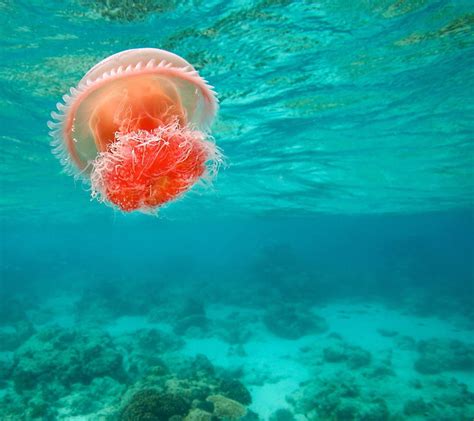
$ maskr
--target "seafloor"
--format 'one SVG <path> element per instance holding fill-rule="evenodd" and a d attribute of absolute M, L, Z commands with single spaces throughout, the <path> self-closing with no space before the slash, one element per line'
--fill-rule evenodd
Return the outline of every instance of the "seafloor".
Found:
<path fill-rule="evenodd" d="M 0 420 L 226 420 L 232 419 L 286 421 L 293 420 L 434 420 L 469 420 L 474 415 L 474 353 L 472 308 L 452 296 L 440 296 L 427 289 L 406 288 L 403 271 L 392 276 L 391 285 L 405 285 L 401 296 L 393 300 L 393 291 L 386 294 L 368 294 L 362 279 L 355 283 L 361 291 L 334 290 L 335 281 L 322 272 L 318 276 L 291 262 L 289 247 L 266 247 L 253 259 L 251 279 L 238 278 L 221 282 L 209 272 L 209 276 L 192 276 L 192 271 L 178 280 L 176 274 L 162 272 L 157 279 L 110 279 L 103 275 L 86 284 L 74 280 L 82 274 L 71 272 L 47 291 L 40 283 L 21 288 L 13 282 L 5 289 L 0 310 Z"/>

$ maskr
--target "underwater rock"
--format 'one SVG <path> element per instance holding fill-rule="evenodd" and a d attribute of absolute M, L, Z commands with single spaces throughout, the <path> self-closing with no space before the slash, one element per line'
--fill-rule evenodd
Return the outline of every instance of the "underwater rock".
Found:
<path fill-rule="evenodd" d="M 245 373 L 246 380 L 247 384 L 254 386 L 262 386 L 266 384 L 274 384 L 284 380 L 285 376 L 281 373 L 276 372 L 270 367 L 249 367 Z"/>
<path fill-rule="evenodd" d="M 189 329 L 194 328 L 201 331 L 207 331 L 210 321 L 206 315 L 205 308 L 203 302 L 197 300 L 193 298 L 189 298 L 185 303 L 182 309 L 177 313 L 178 319 L 175 323 L 174 329 L 174 333 L 178 335 L 182 335 L 186 333 Z"/>
<path fill-rule="evenodd" d="M 271 414 L 269 421 L 294 421 L 295 419 L 294 415 L 293 414 L 289 409 L 285 408 L 280 408 Z"/>
<path fill-rule="evenodd" d="M 0 351 L 13 351 L 32 335 L 35 331 L 32 324 L 26 321 L 20 321 L 9 325 L 0 327 Z"/>
<path fill-rule="evenodd" d="M 474 413 L 474 393 L 470 392 L 467 386 L 453 378 L 435 377 L 428 387 L 428 393 L 422 398 L 421 391 L 414 397 L 406 401 L 403 407 L 403 412 L 406 416 L 426 420 L 435 421 L 444 420 L 448 421 L 455 420 L 462 420 L 466 418 L 466 414 L 470 414 Z"/>
<path fill-rule="evenodd" d="M 160 372 L 156 376 L 151 369 L 145 376 L 138 380 L 131 386 L 127 390 L 123 397 L 122 402 L 126 404 L 131 400 L 132 395 L 142 390 L 152 389 L 158 392 L 183 398 L 186 402 L 191 403 L 193 408 L 198 408 L 208 412 L 213 411 L 213 406 L 211 402 L 206 402 L 206 398 L 212 394 L 218 393 L 218 386 L 221 381 L 213 375 L 208 375 L 206 371 L 198 370 L 194 370 L 192 367 L 194 361 L 183 360 L 182 357 L 176 356 L 169 361 L 169 369 L 167 373 Z"/>
<path fill-rule="evenodd" d="M 343 372 L 337 372 L 334 376 L 323 378 L 317 378 L 302 385 L 301 389 L 288 397 L 287 401 L 293 405 L 297 414 L 311 414 L 307 419 L 312 420 L 330 419 L 332 420 L 383 421 L 388 420 L 390 416 L 390 412 L 386 403 L 374 390 L 367 389 L 365 380 L 362 384 L 357 383 L 360 378 L 349 375 Z"/>
<path fill-rule="evenodd" d="M 358 409 L 353 403 L 349 403 L 345 402 L 338 406 L 334 411 L 336 420 L 345 420 L 349 421 L 351 420 L 355 420 L 359 417 L 359 413 Z"/>
<path fill-rule="evenodd" d="M 53 327 L 41 329 L 18 348 L 10 362 L 5 364 L 5 370 L 15 383 L 16 392 L 12 388 L 9 400 L 0 398 L 0 419 L 56 419 L 152 419 L 210 421 L 225 417 L 229 419 L 240 419 L 246 412 L 245 405 L 251 403 L 251 395 L 243 384 L 226 373 L 224 377 L 218 377 L 216 371 L 223 375 L 221 370 L 216 370 L 207 357 L 200 355 L 193 359 L 186 358 L 165 348 L 178 349 L 183 343 L 175 337 L 154 329 L 144 329 L 130 335 L 124 334 L 114 340 L 108 335 L 100 332 Z M 142 369 L 131 376 L 124 369 L 134 370 L 140 359 L 144 360 Z M 140 376 L 140 380 L 128 387 L 122 383 L 133 379 L 133 375 Z M 248 412 L 247 420 L 258 420 L 256 414 Z M 122 352 L 126 353 L 126 364 L 123 363 Z M 138 418 L 134 416 L 140 411 L 145 412 Z"/>
<path fill-rule="evenodd" d="M 213 377 L 215 374 L 215 370 L 213 365 L 210 360 L 206 356 L 202 354 L 197 354 L 192 362 L 191 367 L 192 373 L 190 374 L 194 377 Z"/>
<path fill-rule="evenodd" d="M 124 416 L 131 416 L 136 405 L 130 409 L 134 396 L 143 391 L 153 391 L 153 395 L 149 392 L 150 398 L 153 398 L 149 406 L 153 406 L 152 403 L 158 400 L 158 395 L 171 397 L 176 397 L 186 402 L 186 408 L 198 409 L 203 412 L 194 412 L 188 414 L 188 418 L 201 417 L 207 420 L 208 414 L 211 414 L 215 420 L 215 403 L 211 400 L 207 400 L 208 396 L 221 395 L 221 385 L 225 384 L 224 380 L 216 377 L 214 368 L 208 359 L 204 356 L 199 356 L 191 360 L 176 356 L 170 360 L 169 366 L 169 370 L 165 373 L 160 372 L 158 376 L 153 374 L 152 370 L 146 375 L 130 386 L 123 395 L 120 413 Z M 244 393 L 241 387 L 237 387 L 236 383 L 232 382 L 228 384 L 234 387 L 244 397 Z M 177 414 L 173 415 L 173 419 L 177 420 L 178 415 L 181 418 L 187 414 Z"/>
<path fill-rule="evenodd" d="M 390 419 L 390 414 L 387 403 L 386 404 L 385 400 L 379 397 L 374 399 L 369 402 L 371 403 L 365 405 L 366 409 L 362 409 L 360 419 L 366 421 L 386 421 Z"/>
<path fill-rule="evenodd" d="M 212 414 L 208 412 L 198 408 L 195 408 L 190 411 L 188 415 L 184 418 L 184 421 L 211 421 L 213 418 Z"/>
<path fill-rule="evenodd" d="M 377 364 L 377 365 L 373 367 L 373 369 L 368 372 L 366 376 L 366 377 L 371 378 L 375 378 L 380 379 L 392 376 L 396 376 L 396 374 L 389 364 Z"/>
<path fill-rule="evenodd" d="M 327 330 L 328 328 L 327 322 L 321 317 L 315 315 L 305 308 L 299 308 L 295 306 L 283 305 L 269 308 L 264 315 L 263 320 L 265 325 L 269 331 L 280 337 L 287 339 L 297 339 L 308 334 L 321 333 Z"/>
<path fill-rule="evenodd" d="M 333 363 L 340 363 L 345 362 L 349 368 L 356 369 L 370 365 L 372 358 L 370 352 L 358 346 L 348 344 L 341 340 L 336 340 L 333 344 L 323 349 L 323 357 L 326 362 Z"/>
<path fill-rule="evenodd" d="M 211 402 L 205 400 L 203 401 L 196 401 L 195 403 L 195 407 L 204 411 L 212 414 L 214 410 L 214 404 Z"/>
<path fill-rule="evenodd" d="M 108 335 L 101 333 L 84 332 L 55 327 L 43 329 L 26 341 L 14 354 L 14 367 L 12 377 L 17 391 L 32 389 L 51 382 L 57 382 L 66 388 L 75 383 L 88 383 L 97 377 L 108 376 L 123 381 L 124 375 L 122 364 L 122 356 L 118 351 Z"/>
<path fill-rule="evenodd" d="M 181 379 L 173 377 L 165 381 L 165 388 L 166 392 L 172 394 L 181 396 L 190 402 L 195 401 L 204 401 L 207 396 L 211 394 L 213 387 L 213 379 L 189 379 L 187 378 Z"/>
<path fill-rule="evenodd" d="M 238 312 L 232 312 L 223 320 L 219 320 L 214 323 L 215 327 L 214 332 L 223 340 L 228 343 L 234 345 L 243 345 L 251 338 L 255 331 L 253 324 L 259 321 L 259 319 L 252 316 L 242 314 Z"/>
<path fill-rule="evenodd" d="M 221 381 L 219 387 L 222 395 L 226 397 L 241 403 L 246 406 L 252 404 L 252 398 L 250 393 L 248 390 L 240 381 L 231 379 L 225 379 Z"/>
<path fill-rule="evenodd" d="M 425 402 L 422 398 L 419 398 L 415 399 L 411 399 L 406 402 L 405 402 L 403 411 L 405 415 L 410 416 L 426 416 L 430 410 L 430 405 Z"/>
<path fill-rule="evenodd" d="M 372 358 L 370 352 L 360 347 L 356 346 L 351 346 L 348 351 L 347 364 L 351 369 L 356 369 L 370 365 Z"/>
<path fill-rule="evenodd" d="M 241 418 L 241 421 L 259 421 L 261 420 L 258 414 L 255 412 L 249 409 L 247 409 L 247 412 L 245 416 Z"/>
<path fill-rule="evenodd" d="M 409 336 L 404 335 L 402 336 L 398 336 L 395 340 L 395 347 L 400 350 L 412 350 L 416 349 L 416 343 L 415 339 Z"/>
<path fill-rule="evenodd" d="M 421 381 L 417 378 L 410 380 L 409 385 L 415 389 L 422 389 L 423 387 L 423 385 Z"/>
<path fill-rule="evenodd" d="M 454 378 L 449 378 L 444 382 L 444 386 L 445 390 L 437 396 L 437 401 L 441 401 L 452 407 L 463 409 L 465 413 L 474 411 L 474 393 L 470 391 L 467 385 L 458 381 Z M 465 407 L 470 408 L 468 411 Z"/>
<path fill-rule="evenodd" d="M 329 420 L 342 421 L 350 420 L 359 421 L 390 421 L 410 419 L 420 419 L 434 421 L 448 421 L 465 419 L 465 414 L 470 414 L 474 412 L 474 393 L 470 392 L 467 386 L 452 378 L 438 376 L 425 379 L 424 384 L 414 389 L 406 389 L 406 381 L 400 376 L 367 379 L 367 374 L 372 372 L 365 370 L 357 375 L 350 375 L 343 371 L 337 372 L 328 376 L 320 376 L 317 371 L 313 379 L 300 383 L 300 388 L 287 397 L 287 401 L 293 408 L 298 420 L 301 413 L 309 421 Z M 408 397 L 405 402 L 401 401 L 400 396 L 408 396 Z"/>
<path fill-rule="evenodd" d="M 174 416 L 185 416 L 191 407 L 189 403 L 180 396 L 166 393 L 162 393 L 152 389 L 146 389 L 138 392 L 134 395 L 125 407 L 120 416 L 120 421 L 136 421 L 140 420 L 161 421 L 167 421 Z"/>
<path fill-rule="evenodd" d="M 164 376 L 168 374 L 169 374 L 169 370 L 165 363 L 159 359 L 156 360 L 155 363 L 148 371 L 149 374 L 157 377 Z"/>
<path fill-rule="evenodd" d="M 10 376 L 12 372 L 14 364 L 13 356 L 11 354 L 7 353 L 0 353 L 0 388 L 2 388 L 5 384 L 7 380 Z"/>
<path fill-rule="evenodd" d="M 9 421 L 22 420 L 26 418 L 24 415 L 25 409 L 26 409 L 24 399 L 23 397 L 11 390 L 7 389 L 5 394 L 0 395 L 0 419 Z"/>
<path fill-rule="evenodd" d="M 132 334 L 135 340 L 137 348 L 141 351 L 145 351 L 159 353 L 180 349 L 184 345 L 184 341 L 174 336 L 161 331 L 157 329 L 141 329 Z"/>
<path fill-rule="evenodd" d="M 28 402 L 27 419 L 32 419 L 37 418 L 44 419 L 47 417 L 49 410 L 49 406 L 47 402 L 39 397 L 35 397 Z"/>
<path fill-rule="evenodd" d="M 109 377 L 98 377 L 88 384 L 75 384 L 71 389 L 70 393 L 57 401 L 58 407 L 62 408 L 61 411 L 62 418 L 69 419 L 77 417 L 89 419 L 106 419 L 105 415 L 115 410 L 120 401 L 120 397 L 124 391 L 126 386 Z"/>
<path fill-rule="evenodd" d="M 474 345 L 465 343 L 457 340 L 450 340 L 434 338 L 429 340 L 420 341 L 417 348 L 419 356 L 414 365 L 415 369 L 422 374 L 435 374 L 451 370 L 470 371 L 474 371 Z"/>
<path fill-rule="evenodd" d="M 177 321 L 174 327 L 173 332 L 178 335 L 182 335 L 187 333 L 191 328 L 196 328 L 201 331 L 207 331 L 209 323 L 209 319 L 205 316 L 201 315 L 192 315 L 181 319 Z"/>
<path fill-rule="evenodd" d="M 323 357 L 326 362 L 333 363 L 337 363 L 345 361 L 347 358 L 346 350 L 342 343 L 337 343 L 339 344 L 332 345 L 323 349 Z"/>
<path fill-rule="evenodd" d="M 162 376 L 168 374 L 168 370 L 167 366 L 163 361 L 158 355 L 146 355 L 134 353 L 128 355 L 128 362 L 127 373 L 131 380 L 136 380 L 140 378 L 144 375 L 152 375 L 156 377 Z"/>
<path fill-rule="evenodd" d="M 225 397 L 221 395 L 212 395 L 207 397 L 207 401 L 214 403 L 214 414 L 216 417 L 231 420 L 237 420 L 241 418 L 246 415 L 247 411 L 245 407 L 240 403 L 231 399 Z"/>
<path fill-rule="evenodd" d="M 178 350 L 184 346 L 184 340 L 172 334 L 167 333 L 157 329 L 140 329 L 133 333 L 124 335 L 117 338 L 115 342 L 127 351 L 128 373 L 131 378 L 136 380 L 152 369 L 163 372 L 168 372 L 163 356 Z"/>

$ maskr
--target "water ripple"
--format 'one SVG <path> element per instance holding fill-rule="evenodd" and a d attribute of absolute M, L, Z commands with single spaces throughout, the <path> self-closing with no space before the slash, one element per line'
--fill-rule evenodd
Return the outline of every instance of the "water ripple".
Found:
<path fill-rule="evenodd" d="M 394 212 L 408 212 L 473 207 L 474 195 L 473 157 L 474 87 L 474 6 L 468 1 L 393 0 L 349 2 L 341 0 L 306 1 L 296 2 L 270 0 L 256 1 L 143 1 L 138 8 L 127 0 L 0 1 L 1 60 L 0 77 L 0 119 L 2 130 L 2 214 L 7 215 L 54 215 L 58 218 L 78 218 L 110 211 L 88 201 L 88 193 L 60 173 L 60 167 L 50 154 L 45 124 L 56 101 L 96 62 L 107 55 L 128 48 L 147 46 L 167 48 L 187 58 L 217 88 L 222 109 L 212 132 L 227 156 L 228 165 L 210 191 L 193 193 L 164 211 L 171 215 L 192 215 L 204 212 L 226 215 Z"/>

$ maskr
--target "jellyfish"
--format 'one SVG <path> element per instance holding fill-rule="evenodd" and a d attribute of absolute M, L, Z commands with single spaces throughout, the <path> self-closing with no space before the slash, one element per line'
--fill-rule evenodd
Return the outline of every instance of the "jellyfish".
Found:
<path fill-rule="evenodd" d="M 180 197 L 196 183 L 209 180 L 217 172 L 222 155 L 209 134 L 211 124 L 217 112 L 218 104 L 215 93 L 212 88 L 185 59 L 168 51 L 150 48 L 143 48 L 123 51 L 106 58 L 90 69 L 75 88 L 71 88 L 70 95 L 64 95 L 48 124 L 52 138 L 53 151 L 68 172 L 90 183 L 92 197 L 127 212 L 138 210 L 147 213 L 153 213 L 161 206 Z"/>

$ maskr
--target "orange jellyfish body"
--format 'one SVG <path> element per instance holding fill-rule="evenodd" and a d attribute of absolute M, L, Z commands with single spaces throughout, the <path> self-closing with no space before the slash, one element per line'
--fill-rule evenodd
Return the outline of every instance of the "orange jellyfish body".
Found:
<path fill-rule="evenodd" d="M 217 103 L 214 93 L 207 84 L 185 60 L 169 52 L 155 49 L 139 49 L 125 51 L 112 56 L 93 67 L 69 96 L 64 96 L 65 104 L 58 104 L 59 113 L 51 114 L 57 122 L 49 122 L 56 153 L 68 169 L 76 169 L 91 180 L 92 196 L 113 204 L 125 211 L 139 210 L 149 212 L 181 195 L 192 187 L 198 180 L 209 175 L 219 162 L 220 154 L 212 141 L 208 138 L 207 131 L 217 111 Z"/>

